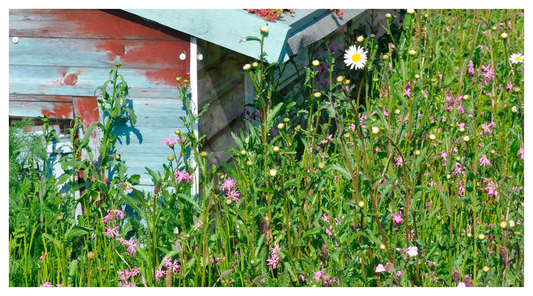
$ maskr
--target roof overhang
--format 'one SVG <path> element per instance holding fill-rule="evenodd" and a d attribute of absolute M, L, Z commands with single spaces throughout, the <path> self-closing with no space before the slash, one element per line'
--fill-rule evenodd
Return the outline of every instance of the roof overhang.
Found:
<path fill-rule="evenodd" d="M 334 12 L 328 9 L 295 9 L 293 14 L 285 14 L 277 22 L 268 22 L 242 9 L 184 9 L 180 10 L 170 9 L 123 9 L 128 12 L 171 28 L 237 52 L 255 59 L 259 59 L 260 43 L 255 40 L 247 40 L 248 36 L 260 37 L 260 28 L 266 26 L 270 31 L 265 38 L 263 50 L 267 54 L 265 60 L 270 63 L 287 61 L 289 57 L 297 53 L 303 48 L 321 39 L 334 31 L 352 19 L 363 15 L 365 9 L 351 9 L 343 10 L 343 17 L 338 18 Z"/>

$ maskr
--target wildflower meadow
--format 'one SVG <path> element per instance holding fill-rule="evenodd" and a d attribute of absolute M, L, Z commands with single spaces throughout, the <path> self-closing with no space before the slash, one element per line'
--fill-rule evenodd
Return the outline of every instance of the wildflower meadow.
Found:
<path fill-rule="evenodd" d="M 153 181 L 153 190 L 137 190 L 140 176 L 128 174 L 127 166 L 113 147 L 119 135 L 112 132 L 118 123 L 126 119 L 136 123 L 135 112 L 128 107 L 128 77 L 121 74 L 121 64 L 117 63 L 96 91 L 102 118 L 85 130 L 79 118 L 73 120 L 69 129 L 73 157 L 57 159 L 66 174 L 58 177 L 48 173 L 51 167 L 45 147 L 57 136 L 45 115 L 42 135 L 23 132 L 32 121 L 25 119 L 9 128 L 9 286 L 31 287 L 524 287 L 524 10 L 403 10 L 386 15 L 385 33 L 379 36 L 356 24 L 347 24 L 344 49 L 327 40 L 309 50 L 309 65 L 298 70 L 298 79 L 285 92 L 278 89 L 285 65 L 265 62 L 266 53 L 262 51 L 241 70 L 252 79 L 255 96 L 253 113 L 240 133 L 232 133 L 236 149 L 230 147 L 231 160 L 218 168 L 203 147 L 202 136 L 195 133 L 194 125 L 207 109 L 194 112 L 189 96 L 190 81 L 178 77 L 176 85 L 187 109 L 183 128 L 159 141 L 169 152 L 160 158 L 164 171 L 146 171 Z M 97 160 L 89 147 L 89 134 L 97 128 L 102 134 Z M 264 26 L 247 39 L 264 45 L 270 29 Z M 76 177 L 83 169 L 87 182 L 78 185 Z"/>

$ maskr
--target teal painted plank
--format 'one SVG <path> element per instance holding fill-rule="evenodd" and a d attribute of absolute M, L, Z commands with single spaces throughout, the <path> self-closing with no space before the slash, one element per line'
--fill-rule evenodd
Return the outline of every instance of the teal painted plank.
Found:
<path fill-rule="evenodd" d="M 28 66 L 10 65 L 9 70 L 9 94 L 18 94 L 52 95 L 65 96 L 94 96 L 94 91 L 106 81 L 109 77 L 110 69 L 106 68 L 62 67 L 50 67 Z M 145 97 L 175 99 L 179 97 L 179 93 L 175 83 L 174 73 L 179 76 L 180 72 L 172 69 L 121 69 L 120 72 L 124 77 L 130 88 L 130 97 L 147 98 Z"/>
<path fill-rule="evenodd" d="M 260 44 L 256 41 L 250 41 L 242 42 L 242 39 L 248 36 L 255 36 L 260 37 L 260 28 L 266 25 L 269 29 L 269 34 L 265 39 L 264 50 L 268 55 L 266 58 L 267 62 L 272 62 L 279 61 L 283 58 L 282 53 L 287 40 L 290 27 L 280 22 L 269 23 L 242 9 L 191 9 L 187 10 L 143 9 L 126 9 L 126 11 L 196 37 L 240 53 L 247 56 L 257 59 L 260 53 Z"/>
<path fill-rule="evenodd" d="M 113 68 L 116 61 L 122 63 L 124 68 L 157 69 L 173 69 L 186 73 L 190 67 L 189 52 L 190 46 L 189 42 L 179 41 L 135 40 L 95 39 L 44 38 L 20 37 L 18 43 L 9 42 L 9 65 L 63 66 L 88 67 L 98 67 Z M 185 60 L 179 59 L 181 52 L 186 54 Z"/>
<path fill-rule="evenodd" d="M 115 144 L 116 152 L 121 154 L 122 159 L 128 168 L 127 175 L 139 174 L 141 177 L 141 185 L 153 186 L 150 176 L 145 174 L 147 167 L 155 171 L 159 171 L 163 172 L 163 163 L 168 164 L 167 156 L 172 155 L 172 150 L 166 145 L 159 143 L 170 135 L 176 139 L 174 132 L 178 128 L 185 132 L 185 130 L 179 117 L 187 115 L 182 100 L 155 99 L 147 98 L 133 98 L 132 105 L 138 120 L 136 125 L 132 126 L 128 123 L 117 126 L 114 133 L 120 135 Z M 179 155 L 179 146 L 175 146 L 176 152 Z"/>

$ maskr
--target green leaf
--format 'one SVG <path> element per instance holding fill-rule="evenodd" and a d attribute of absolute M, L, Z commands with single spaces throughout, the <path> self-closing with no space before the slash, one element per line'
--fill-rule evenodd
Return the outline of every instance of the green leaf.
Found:
<path fill-rule="evenodd" d="M 129 179 L 132 185 L 136 185 L 140 183 L 140 180 L 141 176 L 137 174 L 132 175 Z"/>
<path fill-rule="evenodd" d="M 67 239 L 68 239 L 83 235 L 90 233 L 91 229 L 82 226 L 76 225 L 75 225 L 71 228 L 70 228 L 66 235 Z"/>
<path fill-rule="evenodd" d="M 259 239 L 256 248 L 255 252 L 254 257 L 257 258 L 265 238 L 265 236 L 266 235 L 262 234 Z"/>
<path fill-rule="evenodd" d="M 325 170 L 328 172 L 332 170 L 336 170 L 336 171 L 340 172 L 343 177 L 348 180 L 351 180 L 351 176 L 349 172 L 338 164 L 334 164 L 330 166 Z"/>
<path fill-rule="evenodd" d="M 178 196 L 186 201 L 187 201 L 192 204 L 195 208 L 199 209 L 201 208 L 196 201 L 195 201 L 186 195 L 182 193 L 178 193 Z"/>
<path fill-rule="evenodd" d="M 72 260 L 69 265 L 69 276 L 73 277 L 74 276 L 77 274 L 78 262 L 76 259 L 74 260 Z"/>

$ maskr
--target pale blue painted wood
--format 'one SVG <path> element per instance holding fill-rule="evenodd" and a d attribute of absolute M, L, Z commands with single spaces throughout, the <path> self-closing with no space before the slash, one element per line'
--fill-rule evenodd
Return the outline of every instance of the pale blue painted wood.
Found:
<path fill-rule="evenodd" d="M 294 14 L 283 14 L 277 22 L 290 26 L 291 30 L 289 31 L 289 35 L 312 22 L 316 18 L 329 11 L 329 9 L 294 9 Z"/>
<path fill-rule="evenodd" d="M 242 9 L 182 9 L 178 10 L 162 9 L 126 9 L 125 11 L 159 23 L 166 26 L 232 50 L 253 58 L 258 59 L 260 51 L 260 43 L 256 41 L 250 41 L 242 42 L 242 39 L 248 36 L 254 36 L 261 37 L 260 28 L 266 26 L 270 29 L 268 35 L 265 39 L 264 51 L 269 55 L 265 57 L 268 63 L 278 61 L 283 58 L 282 53 L 287 40 L 290 27 L 280 22 L 268 23 L 264 20 Z"/>
<path fill-rule="evenodd" d="M 95 89 L 103 84 L 109 77 L 110 68 L 61 67 L 46 67 L 26 65 L 9 65 L 9 93 L 16 94 L 50 95 L 69 96 L 94 96 Z M 174 70 L 127 69 L 120 69 L 119 73 L 123 75 L 130 89 L 129 93 L 131 97 L 144 97 L 174 99 L 179 97 L 179 92 L 177 88 L 177 84 L 170 84 L 174 78 Z M 62 71 L 68 73 L 75 73 L 79 70 L 79 74 L 75 85 L 61 85 L 60 82 L 63 76 Z M 152 80 L 148 78 L 153 73 L 160 73 L 160 71 L 166 71 L 166 77 L 168 76 L 170 81 Z"/>
<path fill-rule="evenodd" d="M 122 159 L 128 168 L 127 175 L 137 174 L 141 176 L 141 182 L 140 186 L 146 186 L 152 190 L 153 184 L 150 176 L 146 174 L 146 166 L 155 172 L 159 171 L 163 172 L 163 164 L 169 164 L 167 157 L 172 155 L 172 149 L 160 142 L 172 135 L 173 140 L 177 137 L 174 132 L 179 127 L 184 133 L 185 129 L 179 117 L 186 116 L 186 110 L 182 100 L 178 99 L 171 100 L 167 99 L 137 98 L 131 99 L 133 109 L 137 117 L 137 122 L 133 127 L 129 122 L 116 127 L 114 133 L 121 136 L 117 138 L 115 145 L 115 152 L 121 154 Z M 179 146 L 176 144 L 176 153 L 179 154 Z"/>
<path fill-rule="evenodd" d="M 20 65 L 82 67 L 95 67 L 114 68 L 115 61 L 123 64 L 122 68 L 157 69 L 170 69 L 188 71 L 190 62 L 188 58 L 182 61 L 178 56 L 184 51 L 184 47 L 189 45 L 183 41 L 157 40 L 132 40 L 98 39 L 60 38 L 48 38 L 20 37 L 18 43 L 9 42 L 9 65 Z M 137 56 L 148 49 L 153 49 L 149 56 L 145 56 L 141 59 Z M 166 50 L 163 57 L 158 49 Z"/>

